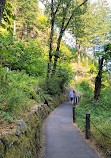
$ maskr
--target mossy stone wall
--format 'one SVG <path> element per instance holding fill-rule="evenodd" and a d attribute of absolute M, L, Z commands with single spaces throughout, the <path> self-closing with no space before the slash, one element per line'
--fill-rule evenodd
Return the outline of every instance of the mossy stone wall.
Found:
<path fill-rule="evenodd" d="M 39 151 L 40 147 L 40 139 L 42 123 L 43 121 L 50 112 L 51 111 L 49 107 L 46 106 L 48 105 L 44 105 L 36 109 L 24 118 L 24 120 L 20 120 L 17 125 L 17 129 L 15 133 L 14 132 L 10 133 L 7 134 L 3 136 L 0 140 L 0 158 L 37 158 L 38 156 Z"/>

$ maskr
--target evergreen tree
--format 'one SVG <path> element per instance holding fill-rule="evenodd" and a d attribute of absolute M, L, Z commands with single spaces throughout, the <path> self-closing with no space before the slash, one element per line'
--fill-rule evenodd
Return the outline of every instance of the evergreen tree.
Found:
<path fill-rule="evenodd" d="M 76 39 L 76 54 L 78 57 L 78 66 L 80 66 L 80 56 L 82 45 L 82 39 L 84 36 L 84 31 L 83 27 L 84 29 L 84 24 L 82 20 L 81 15 L 83 15 L 87 10 L 87 5 L 86 7 L 82 7 L 78 9 L 73 19 L 71 26 L 71 31 L 74 36 Z M 76 4 L 77 3 L 79 2 L 76 0 Z"/>
<path fill-rule="evenodd" d="M 81 17 L 83 25 L 83 30 L 84 34 L 82 38 L 81 39 L 82 43 L 85 48 L 86 60 L 86 69 L 88 69 L 88 48 L 92 46 L 93 31 L 95 28 L 95 24 L 94 26 L 95 21 L 95 17 L 93 12 L 94 8 L 94 6 L 89 3 L 88 2 L 87 12 L 84 13 L 86 14 L 81 15 Z"/>
<path fill-rule="evenodd" d="M 33 31 L 35 24 L 37 27 L 37 19 L 36 19 L 38 11 L 38 1 L 36 0 L 30 0 L 32 1 L 28 0 L 9 0 L 9 3 L 10 1 L 13 7 L 14 13 L 16 17 L 16 21 L 14 21 L 14 34 L 17 33 L 18 37 L 22 38 L 21 39 L 25 38 L 29 36 L 31 36 L 31 34 Z"/>
<path fill-rule="evenodd" d="M 97 52 L 98 51 L 101 51 L 102 46 L 105 44 L 109 43 L 109 39 L 108 41 L 109 37 L 110 27 L 109 28 L 110 24 L 110 16 L 109 16 L 111 11 L 110 10 L 106 1 L 104 0 L 100 1 L 102 0 L 98 0 L 94 5 L 93 3 L 93 19 L 95 19 L 96 19 L 95 21 L 93 20 L 93 23 L 92 27 L 93 25 L 91 32 L 92 33 L 90 42 L 92 47 L 93 47 L 93 62 L 94 64 L 94 60 L 96 55 L 96 48 L 98 48 Z"/>

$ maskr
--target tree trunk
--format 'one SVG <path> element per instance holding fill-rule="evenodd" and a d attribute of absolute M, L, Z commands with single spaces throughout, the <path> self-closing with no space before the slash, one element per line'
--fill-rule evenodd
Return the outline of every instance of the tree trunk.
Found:
<path fill-rule="evenodd" d="M 93 64 L 94 66 L 95 56 L 95 47 L 93 47 Z"/>
<path fill-rule="evenodd" d="M 49 77 L 51 68 L 51 64 L 52 56 L 52 46 L 53 40 L 54 26 L 54 16 L 51 21 L 51 27 L 50 40 L 49 53 L 49 58 L 47 70 L 47 77 Z"/>
<path fill-rule="evenodd" d="M 103 64 L 104 58 L 100 59 L 99 60 L 99 71 L 97 76 L 95 80 L 95 85 L 94 98 L 96 101 L 99 99 L 101 90 L 101 86 L 102 72 Z"/>
<path fill-rule="evenodd" d="M 108 73 L 108 61 L 106 59 L 106 70 Z"/>
<path fill-rule="evenodd" d="M 94 66 L 95 56 L 95 47 L 93 45 L 93 64 Z M 93 43 L 94 45 L 94 41 L 93 39 Z"/>
<path fill-rule="evenodd" d="M 16 20 L 14 20 L 14 30 L 13 34 L 15 37 L 16 33 Z"/>
<path fill-rule="evenodd" d="M 78 57 L 78 48 L 77 44 L 78 42 L 76 38 L 76 54 Z"/>
<path fill-rule="evenodd" d="M 47 69 L 47 78 L 49 78 L 51 69 L 52 53 L 52 47 L 53 39 L 54 29 L 54 25 L 55 17 L 58 11 L 62 0 L 60 0 L 56 9 L 54 13 L 54 5 L 53 7 L 54 3 L 53 5 L 53 0 L 51 0 L 51 29 L 50 38 L 49 51 L 49 59 Z"/>
<path fill-rule="evenodd" d="M 78 67 L 80 67 L 80 43 L 79 41 L 79 46 L 78 59 Z"/>
<path fill-rule="evenodd" d="M 0 25 L 1 23 L 2 16 L 4 9 L 4 5 L 5 7 L 6 0 L 0 0 Z"/>
<path fill-rule="evenodd" d="M 84 64 L 84 52 L 83 55 L 82 61 Z"/>
<path fill-rule="evenodd" d="M 72 11 L 71 15 L 65 25 L 65 22 L 66 18 L 67 10 L 69 6 L 69 3 L 67 3 L 66 8 L 64 8 L 63 12 L 63 16 L 61 29 L 58 40 L 57 45 L 57 46 L 56 52 L 58 52 L 60 47 L 60 44 L 63 34 L 67 28 L 74 15 L 74 14 L 77 10 L 79 8 L 87 2 L 89 0 L 84 0 L 84 2 L 80 4 L 77 8 Z M 59 58 L 58 55 L 55 55 L 53 68 L 52 73 L 51 77 L 52 76 L 56 75 L 55 74 L 57 62 L 58 58 Z M 56 13 L 58 9 L 56 9 L 55 13 Z"/>
<path fill-rule="evenodd" d="M 85 47 L 83 47 L 83 52 L 82 61 L 84 64 L 85 58 L 84 60 L 85 56 L 84 58 L 85 52 Z"/>
<path fill-rule="evenodd" d="M 88 69 L 88 47 L 86 45 L 86 69 Z"/>
<path fill-rule="evenodd" d="M 26 37 L 28 37 L 28 23 L 26 21 L 25 30 Z"/>
<path fill-rule="evenodd" d="M 54 76 L 56 71 L 57 61 L 59 57 L 58 54 L 60 47 L 60 45 L 64 31 L 65 31 L 64 26 L 66 18 L 67 10 L 67 9 L 69 5 L 68 3 L 65 9 L 64 7 L 63 14 L 62 24 L 59 36 L 57 43 L 56 54 L 54 59 L 54 63 L 52 73 L 51 77 L 52 76 L 53 77 Z"/>
<path fill-rule="evenodd" d="M 51 74 L 52 78 L 54 76 L 56 71 L 57 61 L 59 57 L 58 55 L 57 55 L 59 51 L 60 47 L 61 40 L 62 38 L 63 32 L 62 30 L 58 39 L 56 52 L 57 54 L 55 55 L 53 68 L 52 72 L 52 76 Z"/>

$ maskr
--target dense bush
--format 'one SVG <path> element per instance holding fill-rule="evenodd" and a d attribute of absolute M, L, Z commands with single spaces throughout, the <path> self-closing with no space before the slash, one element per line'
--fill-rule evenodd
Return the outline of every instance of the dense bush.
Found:
<path fill-rule="evenodd" d="M 46 71 L 46 60 L 47 60 L 45 56 L 44 55 L 44 51 L 40 45 L 38 41 L 39 40 L 29 41 L 26 46 L 26 44 L 25 42 L 19 41 L 14 41 L 13 36 L 12 34 L 5 34 L 7 35 L 0 34 L 1 41 L 2 41 L 0 49 L 1 53 L 1 58 L 2 66 L 7 66 L 12 70 L 26 70 L 26 73 L 30 75 L 38 76 L 43 75 Z"/>
<path fill-rule="evenodd" d="M 13 119 L 20 117 L 23 113 L 24 111 L 28 111 L 32 105 L 40 102 L 44 102 L 44 98 L 47 99 L 48 99 L 49 103 L 51 99 L 51 106 L 55 106 L 57 104 L 57 105 L 61 103 L 61 100 L 64 100 L 64 97 L 59 97 L 63 92 L 66 85 L 67 85 L 71 78 L 71 71 L 68 71 L 68 68 L 63 67 L 65 68 L 59 66 L 56 73 L 55 77 L 47 80 L 42 76 L 41 77 L 39 76 L 38 78 L 33 75 L 30 75 L 26 74 L 25 70 L 20 70 L 22 71 L 16 70 L 12 70 L 14 71 L 8 70 L 7 72 L 7 67 L 0 67 L 1 68 L 0 75 L 1 75 L 0 82 L 1 80 L 0 89 L 0 110 L 1 124 L 3 120 L 7 120 L 9 122 L 13 121 Z M 58 103 L 55 104 L 54 99 L 55 98 L 59 98 L 58 102 L 57 100 Z M 54 101 L 54 105 L 53 103 Z"/>
<path fill-rule="evenodd" d="M 60 96 L 62 92 L 63 94 L 64 88 L 69 82 L 71 78 L 71 71 L 69 68 L 68 62 L 64 61 L 67 57 L 69 61 L 69 56 L 71 53 L 69 49 L 65 46 L 61 46 L 61 51 L 64 52 L 64 59 L 63 61 L 62 56 L 59 60 L 55 77 L 49 79 L 45 79 L 46 75 L 47 67 L 47 56 L 45 51 L 39 43 L 38 39 L 34 40 L 28 40 L 27 42 L 21 41 L 19 41 L 14 38 L 13 39 L 13 34 L 8 33 L 4 34 L 0 33 L 0 39 L 2 42 L 0 43 L 1 59 L 0 74 L 1 76 L 0 81 L 1 85 L 0 90 L 1 94 L 0 99 L 0 108 L 1 120 L 3 121 L 4 119 L 9 121 L 9 122 L 15 118 L 19 113 L 19 117 L 22 113 L 22 112 L 26 111 L 31 108 L 29 107 L 36 102 L 43 102 L 45 97 L 51 100 L 48 98 Z"/>
<path fill-rule="evenodd" d="M 93 92 L 92 88 L 91 88 L 89 83 L 88 80 L 84 80 L 80 83 L 77 83 L 77 89 L 79 90 L 84 94 L 85 93 L 89 93 L 89 95 Z"/>
<path fill-rule="evenodd" d="M 70 81 L 72 79 L 73 75 L 72 76 L 72 71 L 62 63 L 62 67 L 61 64 L 58 64 L 58 65 L 55 76 L 54 77 L 50 77 L 48 80 L 48 78 L 43 81 L 40 82 L 40 86 L 43 90 L 44 91 L 52 96 L 61 95 L 59 94 L 63 93 L 64 89 Z"/>

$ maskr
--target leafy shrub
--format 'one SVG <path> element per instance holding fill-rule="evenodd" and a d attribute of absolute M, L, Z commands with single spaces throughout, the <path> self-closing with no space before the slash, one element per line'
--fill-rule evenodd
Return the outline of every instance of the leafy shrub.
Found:
<path fill-rule="evenodd" d="M 71 76 L 72 72 L 67 68 L 69 67 L 63 67 L 60 65 L 58 65 L 56 73 L 54 77 L 44 80 L 44 83 L 42 85 L 43 90 L 47 92 L 49 94 L 54 96 L 57 95 L 61 95 L 59 94 L 63 93 L 64 89 L 69 82 L 72 78 L 72 74 Z"/>
<path fill-rule="evenodd" d="M 39 94 L 37 94 L 38 82 L 36 77 L 27 75 L 25 72 L 26 71 L 8 71 L 10 72 L 6 73 L 6 68 L 2 68 L 1 71 L 2 69 L 1 75 L 2 73 L 2 78 L 0 78 L 0 82 L 2 80 L 1 84 L 0 85 L 0 109 L 1 119 L 5 119 L 9 122 L 11 122 L 12 118 L 18 115 L 19 113 L 19 116 L 25 111 L 29 110 L 31 104 L 32 106 L 35 101 L 40 102 L 41 100 L 41 98 Z M 6 75 L 7 73 L 7 77 L 6 79 Z"/>
<path fill-rule="evenodd" d="M 82 92 L 85 93 L 83 92 L 88 92 L 89 94 L 93 91 L 92 90 L 89 85 L 89 82 L 87 80 L 83 80 L 82 82 L 77 84 L 77 88 Z"/>
<path fill-rule="evenodd" d="M 25 42 L 15 40 L 15 42 L 14 44 L 13 35 L 11 34 L 4 35 L 0 34 L 0 38 L 2 41 L 0 49 L 1 53 L 1 61 L 3 66 L 7 66 L 13 70 L 25 70 L 27 74 L 36 76 L 43 75 L 44 75 L 44 72 L 46 72 L 46 58 L 44 56 L 44 51 L 40 44 L 39 44 L 38 40 L 36 40 L 28 42 L 27 47 L 25 43 Z"/>
<path fill-rule="evenodd" d="M 89 73 L 92 74 L 97 72 L 97 67 L 96 67 L 92 64 L 88 67 L 90 68 Z"/>

